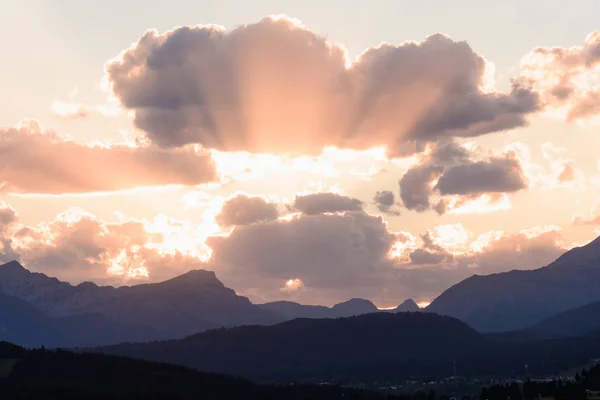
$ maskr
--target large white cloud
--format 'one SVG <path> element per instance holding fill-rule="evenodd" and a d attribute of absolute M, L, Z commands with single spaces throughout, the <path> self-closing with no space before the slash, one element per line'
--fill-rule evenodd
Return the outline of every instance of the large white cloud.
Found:
<path fill-rule="evenodd" d="M 147 31 L 135 44 L 106 65 L 107 76 L 114 94 L 126 108 L 134 112 L 136 125 L 147 132 L 150 139 L 161 147 L 170 148 L 192 143 L 219 150 L 282 153 L 319 153 L 324 146 L 361 149 L 385 145 L 395 154 L 412 149 L 407 143 L 414 140 L 435 140 L 440 137 L 470 137 L 526 125 L 528 114 L 539 110 L 538 96 L 516 80 L 509 94 L 486 90 L 486 60 L 473 51 L 466 42 L 457 42 L 441 34 L 429 36 L 422 43 L 406 42 L 398 46 L 386 44 L 369 48 L 353 62 L 348 59 L 344 48 L 314 33 L 287 17 L 268 17 L 258 22 L 227 30 L 214 26 L 185 26 L 160 34 L 154 30 Z"/>
<path fill-rule="evenodd" d="M 151 146 L 114 145 L 110 146 L 81 144 L 63 139 L 53 132 L 45 130 L 35 121 L 28 121 L 17 128 L 0 129 L 0 191 L 23 193 L 38 193 L 51 194 L 108 191 L 127 189 L 142 186 L 153 186 L 174 184 L 187 185 L 196 185 L 217 180 L 215 168 L 209 154 L 189 148 L 166 150 Z"/>

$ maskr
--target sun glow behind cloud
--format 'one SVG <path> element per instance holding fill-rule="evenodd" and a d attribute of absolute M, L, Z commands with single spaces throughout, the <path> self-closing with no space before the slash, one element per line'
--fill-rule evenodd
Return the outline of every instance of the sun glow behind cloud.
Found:
<path fill-rule="evenodd" d="M 291 179 L 298 174 L 309 174 L 324 178 L 340 178 L 345 172 L 353 175 L 370 177 L 379 171 L 382 165 L 389 161 L 384 147 L 379 147 L 363 151 L 333 148 L 327 146 L 319 156 L 292 156 L 268 154 L 256 154 L 245 152 L 232 152 L 210 151 L 215 162 L 217 171 L 222 181 L 233 180 L 248 180 L 271 179 L 275 176 L 281 175 L 283 179 Z"/>

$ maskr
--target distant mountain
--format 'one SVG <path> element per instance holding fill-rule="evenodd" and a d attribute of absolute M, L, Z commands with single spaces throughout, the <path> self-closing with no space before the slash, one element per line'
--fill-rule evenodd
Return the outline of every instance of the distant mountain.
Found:
<path fill-rule="evenodd" d="M 323 306 L 303 305 L 298 303 L 286 301 L 278 301 L 258 305 L 260 308 L 274 312 L 282 316 L 287 320 L 298 318 L 332 318 L 332 309 L 328 307 Z"/>
<path fill-rule="evenodd" d="M 393 310 L 391 311 L 396 312 L 417 312 L 421 311 L 421 308 L 415 303 L 413 299 L 407 299 L 401 304 Z"/>
<path fill-rule="evenodd" d="M 332 319 L 297 319 L 272 326 L 253 326 L 213 330 L 179 340 L 144 344 L 126 344 L 101 348 L 101 352 L 183 365 L 196 368 L 202 371 L 226 373 L 260 381 L 281 380 L 340 379 L 408 376 L 413 374 L 448 375 L 452 374 L 452 362 L 455 358 L 482 354 L 487 346 L 487 340 L 465 324 L 455 319 L 428 313 L 373 313 L 350 318 Z"/>
<path fill-rule="evenodd" d="M 256 324 L 271 324 L 285 319 L 270 311 L 262 309 L 252 304 L 247 298 L 239 296 L 232 290 L 226 287 L 218 280 L 213 272 L 196 270 L 164 282 L 126 287 L 99 286 L 88 282 L 74 286 L 39 273 L 32 273 L 15 261 L 0 266 L 0 293 L 26 301 L 50 317 L 66 317 L 84 314 L 99 314 L 113 321 L 125 324 L 150 327 L 155 333 L 155 339 L 180 337 L 217 327 Z"/>
<path fill-rule="evenodd" d="M 263 309 L 275 312 L 283 316 L 287 320 L 297 318 L 339 318 L 378 312 L 380 311 L 371 301 L 363 299 L 354 298 L 345 302 L 339 303 L 331 307 L 306 305 L 285 301 L 280 301 L 262 304 L 258 306 Z"/>
<path fill-rule="evenodd" d="M 308 381 L 371 382 L 381 380 L 418 379 L 431 379 L 448 377 L 456 373 L 462 376 L 511 376 L 528 374 L 539 375 L 558 372 L 566 368 L 584 364 L 591 359 L 600 357 L 600 336 L 554 340 L 519 340 L 499 334 L 481 335 L 460 320 L 431 313 L 412 312 L 390 313 L 381 312 L 341 319 L 298 319 L 271 326 L 250 326 L 212 330 L 178 340 L 140 344 L 123 344 L 94 349 L 98 352 L 182 365 L 203 371 L 231 374 L 262 382 L 283 381 Z"/>
<path fill-rule="evenodd" d="M 576 337 L 580 336 L 593 335 L 600 333 L 600 301 L 569 310 L 544 319 L 533 326 L 525 330 L 525 332 L 552 337 L 569 336 Z"/>
<path fill-rule="evenodd" d="M 147 341 L 155 336 L 154 330 L 148 328 L 114 322 L 99 314 L 82 314 L 65 317 L 51 318 L 30 304 L 20 299 L 0 293 L 0 341 L 9 341 L 27 347 L 75 347 L 94 346 L 120 343 L 126 341 Z"/>
<path fill-rule="evenodd" d="M 99 354 L 78 354 L 65 351 L 56 351 L 28 350 L 6 343 L 0 342 L 0 391 L 3 399 L 44 399 L 49 398 L 72 399 L 152 399 L 253 400 L 302 400 L 309 399 L 328 400 L 339 399 L 372 400 L 385 399 L 382 395 L 361 390 L 344 388 L 332 385 L 322 386 L 299 385 L 289 386 L 274 386 L 258 385 L 242 379 L 222 375 L 201 373 L 187 368 Z"/>
<path fill-rule="evenodd" d="M 377 308 L 371 301 L 357 298 L 354 298 L 347 301 L 337 304 L 332 307 L 332 312 L 334 317 L 347 317 L 354 316 L 371 313 L 380 312 Z"/>
<path fill-rule="evenodd" d="M 562 312 L 600 300 L 600 237 L 585 246 L 570 250 L 548 266 L 536 270 L 522 271 L 515 270 L 508 272 L 484 276 L 475 275 L 446 290 L 427 307 L 426 311 L 452 316 L 461 319 L 477 330 L 483 332 L 497 332 L 522 329 L 535 324 L 543 319 Z"/>
<path fill-rule="evenodd" d="M 287 320 L 297 318 L 341 318 L 385 311 L 379 310 L 370 300 L 355 298 L 341 303 L 337 304 L 332 307 L 305 305 L 287 301 L 280 301 L 262 304 L 258 306 L 264 309 L 275 312 L 282 316 Z M 396 308 L 387 312 L 422 311 L 412 299 L 408 299 Z"/>

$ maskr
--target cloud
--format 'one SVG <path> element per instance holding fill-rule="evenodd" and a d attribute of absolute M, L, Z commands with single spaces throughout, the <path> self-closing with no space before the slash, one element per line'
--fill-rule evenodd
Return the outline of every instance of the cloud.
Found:
<path fill-rule="evenodd" d="M 545 160 L 549 163 L 550 169 L 549 174 L 541 171 L 537 174 L 542 184 L 542 188 L 546 189 L 567 188 L 578 190 L 583 190 L 587 187 L 586 176 L 584 172 L 575 166 L 575 160 L 566 158 L 562 155 L 567 152 L 566 148 L 557 146 L 551 142 L 546 142 L 541 145 L 541 149 Z"/>
<path fill-rule="evenodd" d="M 295 278 L 294 279 L 290 279 L 286 281 L 284 286 L 280 289 L 283 292 L 293 292 L 302 289 L 304 286 L 302 280 Z"/>
<path fill-rule="evenodd" d="M 86 145 L 63 139 L 53 132 L 44 130 L 36 121 L 27 121 L 16 128 L 0 129 L 0 191 L 19 193 L 34 193 L 51 194 L 113 191 L 143 186 L 174 185 L 198 185 L 216 180 L 216 172 L 209 154 L 189 148 L 166 150 L 150 146 L 122 145 Z"/>
<path fill-rule="evenodd" d="M 412 251 L 409 256 L 412 264 L 419 265 L 427 264 L 430 265 L 434 265 L 439 264 L 448 258 L 448 254 L 444 252 L 433 252 L 428 250 L 422 249 L 417 249 Z"/>
<path fill-rule="evenodd" d="M 394 192 L 390 191 L 377 191 L 373 199 L 373 200 L 377 207 L 379 211 L 392 216 L 400 216 L 400 211 L 394 208 L 396 204 Z"/>
<path fill-rule="evenodd" d="M 433 194 L 431 184 L 443 173 L 444 167 L 439 165 L 423 165 L 408 170 L 402 177 L 399 182 L 400 194 L 404 207 L 411 210 L 422 212 L 430 209 L 430 196 Z"/>
<path fill-rule="evenodd" d="M 409 255 L 408 264 L 416 265 L 421 269 L 453 271 L 457 276 L 464 274 L 468 276 L 475 274 L 484 275 L 503 272 L 513 269 L 532 269 L 544 266 L 555 260 L 568 249 L 564 239 L 560 233 L 560 229 L 554 226 L 538 226 L 515 233 L 508 233 L 501 231 L 492 231 L 481 234 L 475 237 L 472 233 L 466 230 L 459 224 L 439 226 L 421 236 L 422 242 L 420 246 L 404 249 L 405 253 Z"/>
<path fill-rule="evenodd" d="M 600 115 L 600 85 L 598 81 L 598 65 L 600 65 L 600 31 L 594 31 L 587 36 L 582 46 L 568 48 L 558 47 L 540 47 L 536 48 L 524 57 L 521 63 L 522 76 L 533 84 L 534 89 L 539 92 L 541 97 L 545 103 L 552 107 L 562 109 L 567 122 L 594 117 Z"/>
<path fill-rule="evenodd" d="M 588 216 L 577 214 L 573 216 L 572 221 L 573 225 L 580 226 L 589 225 L 596 226 L 600 226 L 600 196 L 596 201 L 592 207 Z"/>
<path fill-rule="evenodd" d="M 222 272 L 224 279 L 236 288 L 261 287 L 268 291 L 269 283 L 273 284 L 273 296 L 278 292 L 282 282 L 294 277 L 301 280 L 305 288 L 318 288 L 321 294 L 326 296 L 327 290 L 345 290 L 347 294 L 353 291 L 358 295 L 364 290 L 380 284 L 382 269 L 390 269 L 389 261 L 386 265 L 387 255 L 395 236 L 388 231 L 385 223 L 381 217 L 372 216 L 362 211 L 349 211 L 341 214 L 298 215 L 286 220 L 270 221 L 249 225 L 236 227 L 228 237 L 212 237 L 206 242 L 213 250 L 211 262 Z"/>
<path fill-rule="evenodd" d="M 575 168 L 573 164 L 574 163 L 565 163 L 563 164 L 564 168 L 563 171 L 559 174 L 558 179 L 559 183 L 563 184 L 564 183 L 571 182 L 576 179 L 575 178 Z"/>
<path fill-rule="evenodd" d="M 15 216 L 14 210 L 9 212 L 10 222 L 0 234 L 0 259 L 4 261 L 16 259 L 32 271 L 45 273 L 71 282 L 94 281 L 101 283 L 108 281 L 114 284 L 133 282 L 160 281 L 191 270 L 205 267 L 199 255 L 168 248 L 169 227 L 162 226 L 158 232 L 152 227 L 153 223 L 147 221 L 127 220 L 112 222 L 104 222 L 94 216 L 79 209 L 71 209 L 59 215 L 54 220 L 31 226 L 22 225 Z M 0 208 L 0 214 L 5 216 L 6 204 Z"/>
<path fill-rule="evenodd" d="M 2 203 L 0 210 L 4 222 L 8 222 L 0 233 L 0 261 L 16 259 L 32 270 L 72 282 L 93 281 L 97 283 L 126 284 L 163 280 L 198 268 L 214 270 L 225 284 L 256 301 L 271 301 L 283 298 L 309 303 L 332 304 L 353 297 L 367 297 L 382 305 L 395 305 L 409 297 L 429 301 L 448 287 L 475 273 L 484 274 L 514 269 L 536 268 L 549 263 L 567 248 L 556 227 L 536 227 L 513 234 L 495 231 L 476 236 L 458 224 L 438 226 L 424 233 L 419 240 L 407 232 L 390 232 L 383 218 L 360 211 L 313 215 L 299 214 L 283 219 L 264 221 L 234 227 L 229 236 L 212 236 L 207 239 L 186 222 L 158 216 L 153 221 L 127 219 L 105 222 L 79 209 L 68 210 L 51 221 L 29 226 L 19 223 L 17 212 Z M 207 250 L 212 250 L 212 257 L 206 263 L 204 255 Z"/>
<path fill-rule="evenodd" d="M 496 231 L 475 235 L 458 224 L 438 226 L 417 238 L 407 232 L 390 232 L 382 218 L 359 211 L 350 211 L 338 214 L 295 215 L 288 218 L 235 227 L 229 236 L 213 236 L 206 241 L 213 251 L 209 263 L 228 286 L 258 302 L 280 300 L 284 294 L 286 299 L 312 304 L 332 304 L 353 297 L 368 297 L 380 305 L 394 305 L 410 297 L 429 301 L 450 286 L 473 274 L 485 274 L 509 270 L 538 268 L 551 262 L 566 250 L 564 240 L 556 227 L 539 227 L 515 233 Z"/>
<path fill-rule="evenodd" d="M 403 204 L 407 209 L 422 212 L 433 208 L 439 214 L 450 212 L 460 213 L 473 212 L 487 212 L 510 208 L 510 200 L 504 195 L 528 188 L 529 181 L 524 172 L 522 162 L 515 152 L 511 151 L 490 155 L 482 155 L 480 151 L 461 146 L 454 142 L 442 142 L 429 146 L 418 162 L 403 175 L 399 182 L 400 194 Z M 432 204 L 431 197 L 435 195 L 441 196 L 437 203 Z"/>
<path fill-rule="evenodd" d="M 318 193 L 296 196 L 294 200 L 293 208 L 305 214 L 311 215 L 349 211 L 357 211 L 362 210 L 363 202 L 357 198 L 353 198 L 333 193 L 326 192 L 328 193 Z"/>
<path fill-rule="evenodd" d="M 7 226 L 17 221 L 18 220 L 18 216 L 16 212 L 13 208 L 3 201 L 0 204 L 0 232 L 4 230 Z"/>
<path fill-rule="evenodd" d="M 512 209 L 512 202 L 506 193 L 484 193 L 486 194 L 470 195 L 466 196 L 460 195 L 455 195 L 445 196 L 440 199 L 437 204 L 433 205 L 432 209 L 440 215 L 448 213 L 457 215 L 468 214 L 480 214 L 499 211 L 506 211 Z"/>
<path fill-rule="evenodd" d="M 270 203 L 261 197 L 250 197 L 243 194 L 239 194 L 227 200 L 223 205 L 220 211 L 215 218 L 216 222 L 221 226 L 246 225 L 262 221 L 274 220 L 278 218 L 279 214 L 276 204 Z"/>
<path fill-rule="evenodd" d="M 485 193 L 512 193 L 527 188 L 528 182 L 524 175 L 520 162 L 513 153 L 509 153 L 500 157 L 492 157 L 484 161 L 474 162 L 453 166 L 447 169 L 440 177 L 434 189 L 438 191 L 443 195 L 469 195 Z"/>
<path fill-rule="evenodd" d="M 183 26 L 161 34 L 154 30 L 147 31 L 140 39 L 105 66 L 112 93 L 126 109 L 133 111 L 136 126 L 145 131 L 152 141 L 165 149 L 195 143 L 210 149 L 259 153 L 303 153 L 318 154 L 326 145 L 342 148 L 365 149 L 386 145 L 393 155 L 414 151 L 412 140 L 430 141 L 443 137 L 472 137 L 526 125 L 528 115 L 539 110 L 538 96 L 520 81 L 514 81 L 508 94 L 489 89 L 487 61 L 464 42 L 457 42 L 442 34 L 435 34 L 420 42 L 406 42 L 398 46 L 386 44 L 366 49 L 355 61 L 350 61 L 342 46 L 312 32 L 294 20 L 280 15 L 229 30 L 214 26 Z"/>

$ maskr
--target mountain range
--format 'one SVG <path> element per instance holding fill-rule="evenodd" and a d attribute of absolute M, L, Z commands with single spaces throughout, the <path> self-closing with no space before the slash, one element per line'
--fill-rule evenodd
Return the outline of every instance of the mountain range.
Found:
<path fill-rule="evenodd" d="M 196 270 L 163 282 L 126 287 L 100 286 L 87 282 L 74 286 L 39 273 L 32 273 L 15 261 L 0 266 L 0 340 L 10 340 L 27 346 L 70 347 L 89 347 L 98 352 L 182 365 L 202 371 L 232 374 L 257 381 L 334 380 L 340 381 L 440 377 L 451 376 L 455 367 L 467 375 L 522 375 L 526 364 L 530 373 L 550 373 L 600 356 L 600 238 L 586 245 L 567 252 L 550 265 L 531 271 L 514 271 L 486 276 L 473 276 L 448 289 L 423 311 L 410 298 L 394 310 L 380 310 L 370 301 L 356 298 L 330 307 L 305 305 L 282 301 L 256 305 L 223 285 L 212 271 Z"/>
<path fill-rule="evenodd" d="M 117 343 L 125 341 L 143 341 L 153 339 L 156 334 L 153 329 L 113 321 L 100 314 L 80 314 L 62 317 L 49 317 L 34 306 L 20 299 L 0 293 L 0 339 L 17 343 L 27 347 L 39 347 L 44 346 L 53 347 L 94 346 L 110 343 Z"/>
<path fill-rule="evenodd" d="M 120 287 L 100 286 L 87 282 L 74 286 L 43 274 L 30 272 L 16 261 L 0 266 L 0 293 L 25 301 L 48 317 L 60 318 L 84 315 L 100 315 L 110 321 L 138 328 L 143 327 L 153 334 L 153 339 L 182 337 L 216 327 L 255 324 L 270 324 L 280 322 L 285 319 L 274 313 L 257 307 L 246 298 L 238 295 L 232 290 L 224 286 L 216 277 L 213 271 L 195 270 L 170 280 L 159 283 Z M 138 340 L 148 339 L 148 335 L 144 334 Z"/>
<path fill-rule="evenodd" d="M 149 343 L 124 344 L 97 349 L 99 352 L 181 365 L 204 371 L 216 372 L 239 376 L 257 381 L 291 381 L 373 379 L 380 379 L 421 374 L 448 375 L 452 373 L 452 360 L 461 357 L 474 357 L 486 351 L 487 342 L 483 336 L 459 320 L 430 313 L 375 313 L 340 319 L 296 319 L 272 326 L 250 326 L 212 330 L 182 339 Z"/>
<path fill-rule="evenodd" d="M 600 301 L 600 237 L 586 245 L 570 250 L 549 265 L 535 270 L 517 270 L 484 276 L 476 275 L 470 277 L 446 290 L 427 307 L 426 311 L 455 317 L 467 323 L 480 332 L 498 332 L 525 329 L 553 315 L 594 302 Z"/>
<path fill-rule="evenodd" d="M 307 305 L 303 305 L 295 302 L 283 301 L 272 302 L 258 305 L 260 308 L 274 312 L 288 319 L 301 318 L 340 318 L 385 311 L 392 312 L 417 312 L 421 310 L 417 304 L 411 299 L 407 299 L 397 307 L 391 310 L 380 310 L 370 301 L 364 299 L 354 298 L 345 302 L 339 303 L 331 307 Z"/>
<path fill-rule="evenodd" d="M 353 299 L 331 307 L 307 306 L 289 302 L 278 302 L 256 305 L 223 285 L 211 271 L 195 270 L 164 282 L 121 287 L 101 286 L 88 282 L 74 286 L 43 274 L 30 272 L 17 262 L 13 261 L 0 266 L 0 339 L 27 346 L 67 347 L 92 346 L 130 341 L 141 341 L 179 338 L 214 328 L 247 325 L 268 325 L 300 317 L 321 318 L 336 318 L 357 315 L 379 311 L 372 302 L 362 299 Z M 415 309 L 416 305 L 411 300 L 402 304 L 398 309 Z"/>
<path fill-rule="evenodd" d="M 260 382 L 335 381 L 346 383 L 385 380 L 416 380 L 445 378 L 455 374 L 474 377 L 492 376 L 539 375 L 556 372 L 600 357 L 600 334 L 582 338 L 538 339 L 519 340 L 494 334 L 480 334 L 464 323 L 454 318 L 431 313 L 406 312 L 402 313 L 375 313 L 340 319 L 297 319 L 270 326 L 248 326 L 211 330 L 182 339 L 156 342 L 123 344 L 95 349 L 96 352 L 187 366 L 201 371 L 231 374 Z"/>
<path fill-rule="evenodd" d="M 177 339 L 215 328 L 251 325 L 271 325 L 298 318 L 340 318 L 383 312 L 368 300 L 355 298 L 330 307 L 306 305 L 283 301 L 255 305 L 222 284 L 213 271 L 195 270 L 163 282 L 122 287 L 102 286 L 87 282 L 74 286 L 43 274 L 30 272 L 14 260 L 0 267 L 0 340 L 12 340 L 19 344 L 30 346 L 44 345 L 53 347 L 98 346 L 122 342 Z M 600 331 L 597 315 L 600 310 L 600 238 L 584 246 L 570 250 L 548 266 L 528 271 L 517 270 L 485 276 L 474 275 L 446 290 L 423 311 L 457 318 L 479 332 L 521 332 L 516 336 L 520 341 L 525 337 L 551 337 L 592 335 Z M 396 308 L 386 312 L 422 311 L 410 298 Z"/>

